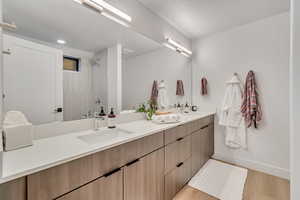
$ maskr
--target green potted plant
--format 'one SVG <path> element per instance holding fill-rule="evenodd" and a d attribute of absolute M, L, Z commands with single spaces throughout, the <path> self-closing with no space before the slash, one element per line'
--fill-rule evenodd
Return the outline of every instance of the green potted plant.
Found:
<path fill-rule="evenodd" d="M 157 107 L 155 103 L 154 104 L 151 100 L 146 103 L 141 104 L 138 108 L 137 111 L 137 112 L 141 112 L 146 114 L 147 121 L 148 120 L 152 120 L 152 118 L 155 113 L 157 109 Z"/>

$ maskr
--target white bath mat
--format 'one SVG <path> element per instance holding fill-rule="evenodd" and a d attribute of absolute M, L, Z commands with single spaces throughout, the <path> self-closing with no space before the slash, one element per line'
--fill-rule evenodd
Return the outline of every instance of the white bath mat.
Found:
<path fill-rule="evenodd" d="M 244 187 L 247 176 L 248 170 L 243 168 L 238 167 L 227 164 L 214 160 L 209 160 L 195 176 L 191 180 L 188 185 L 199 190 L 219 199 L 224 200 L 242 200 Z"/>

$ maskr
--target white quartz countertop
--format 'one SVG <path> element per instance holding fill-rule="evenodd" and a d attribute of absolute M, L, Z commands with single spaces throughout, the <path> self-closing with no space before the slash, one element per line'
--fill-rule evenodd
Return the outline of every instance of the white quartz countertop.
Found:
<path fill-rule="evenodd" d="M 181 122 L 172 124 L 156 124 L 150 121 L 144 120 L 140 120 L 116 125 L 119 128 L 133 132 L 131 134 L 123 135 L 118 137 L 106 138 L 105 140 L 93 143 L 88 143 L 78 138 L 80 136 L 84 136 L 93 133 L 93 130 L 89 130 L 71 133 L 53 137 L 37 140 L 34 141 L 34 145 L 29 147 L 7 152 L 3 152 L 3 173 L 0 179 L 0 184 L 43 170 L 83 157 L 95 153 L 144 137 L 182 124 L 214 114 L 213 112 L 201 112 L 184 115 Z M 106 128 L 102 128 L 100 130 L 106 130 Z"/>

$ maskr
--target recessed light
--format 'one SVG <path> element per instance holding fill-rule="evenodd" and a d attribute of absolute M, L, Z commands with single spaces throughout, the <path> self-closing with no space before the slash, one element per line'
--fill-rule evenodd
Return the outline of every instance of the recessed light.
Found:
<path fill-rule="evenodd" d="M 64 40 L 59 40 L 61 39 L 57 40 L 57 43 L 60 44 L 66 44 L 66 41 Z"/>

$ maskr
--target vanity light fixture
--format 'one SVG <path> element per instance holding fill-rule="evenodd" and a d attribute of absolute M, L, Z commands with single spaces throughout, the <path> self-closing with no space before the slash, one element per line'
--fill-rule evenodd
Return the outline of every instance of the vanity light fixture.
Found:
<path fill-rule="evenodd" d="M 174 51 L 177 51 L 177 49 L 169 44 L 167 43 L 163 43 L 163 45 L 170 49 Z"/>
<path fill-rule="evenodd" d="M 66 44 L 66 41 L 64 40 L 59 39 L 58 41 L 57 39 L 57 43 L 60 44 Z"/>
<path fill-rule="evenodd" d="M 102 15 L 124 26 L 129 27 L 129 24 L 126 22 L 131 22 L 132 20 L 132 18 L 128 15 L 120 10 L 114 7 L 106 2 L 102 0 L 72 0 L 78 3 L 82 4 L 97 11 L 98 12 Z"/>
<path fill-rule="evenodd" d="M 166 40 L 168 42 L 163 44 L 163 45 L 175 51 L 176 51 L 181 54 L 187 57 L 190 57 L 192 55 L 192 51 L 188 50 L 188 49 L 181 45 L 177 42 L 172 39 L 167 37 Z"/>
<path fill-rule="evenodd" d="M 122 25 L 126 27 L 130 27 L 131 26 L 127 23 L 113 16 L 108 13 L 104 12 L 101 13 L 101 14 L 106 17 Z"/>

